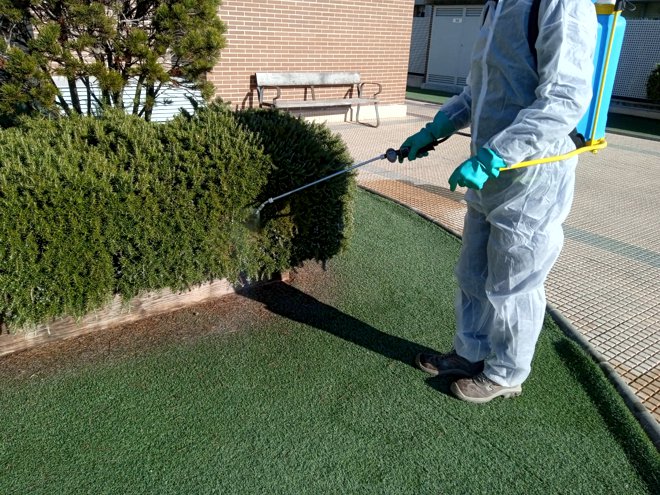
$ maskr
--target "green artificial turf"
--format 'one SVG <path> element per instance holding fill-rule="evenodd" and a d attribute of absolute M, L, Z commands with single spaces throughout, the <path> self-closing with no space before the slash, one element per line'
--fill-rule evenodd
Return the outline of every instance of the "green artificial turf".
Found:
<path fill-rule="evenodd" d="M 608 117 L 606 131 L 616 133 L 621 132 L 642 138 L 657 140 L 660 136 L 660 120 L 622 114 L 608 113 Z"/>
<path fill-rule="evenodd" d="M 451 93 L 433 90 L 427 90 L 419 88 L 407 87 L 406 90 L 406 98 L 413 100 L 428 102 L 441 104 L 446 102 L 452 95 Z"/>
<path fill-rule="evenodd" d="M 403 208 L 362 191 L 357 196 L 355 237 L 349 252 L 337 258 L 312 282 L 302 276 L 292 285 L 278 283 L 243 293 L 250 304 L 260 303 L 275 315 L 243 320 L 242 327 L 148 350 L 122 359 L 80 365 L 35 378 L 6 381 L 0 385 L 0 494 L 260 493 L 523 494 L 577 493 L 596 494 L 660 493 L 660 458 L 620 399 L 591 360 L 549 320 L 542 332 L 532 373 L 519 398 L 477 406 L 459 402 L 448 393 L 448 381 L 430 378 L 412 365 L 415 353 L 426 349 L 449 350 L 454 326 L 452 273 L 460 242 L 440 229 Z M 219 318 L 218 325 L 233 325 Z"/>

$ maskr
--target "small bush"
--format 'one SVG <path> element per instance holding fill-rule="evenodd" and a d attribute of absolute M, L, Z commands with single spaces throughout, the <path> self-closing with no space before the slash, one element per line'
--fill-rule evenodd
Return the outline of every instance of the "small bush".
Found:
<path fill-rule="evenodd" d="M 273 163 L 267 186 L 258 197 L 258 203 L 287 192 L 343 169 L 350 165 L 352 161 L 345 144 L 339 136 L 332 134 L 326 126 L 309 122 L 280 111 L 250 109 L 236 113 L 237 120 L 256 136 Z M 323 261 L 330 259 L 346 247 L 353 228 L 353 213 L 352 208 L 356 185 L 354 173 L 345 173 L 266 206 L 262 213 L 262 218 L 270 232 L 271 239 L 283 233 L 290 244 L 289 265 L 296 266 L 308 259 Z"/>
<path fill-rule="evenodd" d="M 105 304 L 117 293 L 127 300 L 141 292 L 168 288 L 179 290 L 213 279 L 257 278 L 298 265 L 307 259 L 328 260 L 345 246 L 352 227 L 351 198 L 356 183 L 347 174 L 264 208 L 265 230 L 256 233 L 245 228 L 254 207 L 266 199 L 345 167 L 350 161 L 343 142 L 323 127 L 272 111 L 247 111 L 236 114 L 220 103 L 201 109 L 193 116 L 181 116 L 162 126 L 112 111 L 100 118 L 74 117 L 57 120 L 29 120 L 14 128 L 0 131 L 0 320 L 14 328 L 44 322 L 59 316 L 80 316 Z"/>
<path fill-rule="evenodd" d="M 656 68 L 652 71 L 648 79 L 647 84 L 647 95 L 650 100 L 655 102 L 660 103 L 660 64 L 657 64 Z"/>

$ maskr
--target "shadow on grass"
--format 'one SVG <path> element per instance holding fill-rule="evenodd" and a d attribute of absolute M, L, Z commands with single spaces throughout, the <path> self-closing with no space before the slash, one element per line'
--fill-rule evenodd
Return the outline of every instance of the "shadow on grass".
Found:
<path fill-rule="evenodd" d="M 414 359 L 417 353 L 424 352 L 435 352 L 434 350 L 407 340 L 383 332 L 283 282 L 277 282 L 266 286 L 243 289 L 238 294 L 263 304 L 273 313 L 286 318 L 318 329 L 374 352 L 378 353 L 387 358 L 399 361 L 405 364 L 415 367 Z"/>
<path fill-rule="evenodd" d="M 649 493 L 660 493 L 660 457 L 650 441 L 646 441 L 645 435 L 634 419 L 630 419 L 630 412 L 621 399 L 613 393 L 601 371 L 593 361 L 574 341 L 562 340 L 554 344 L 560 358 L 589 396 L 612 435 L 622 447 L 641 478 L 649 489 Z"/>
<path fill-rule="evenodd" d="M 453 393 L 450 389 L 451 384 L 456 381 L 457 377 L 443 376 L 437 376 L 426 379 L 426 384 L 435 390 L 450 397 L 454 398 L 455 397 Z"/>

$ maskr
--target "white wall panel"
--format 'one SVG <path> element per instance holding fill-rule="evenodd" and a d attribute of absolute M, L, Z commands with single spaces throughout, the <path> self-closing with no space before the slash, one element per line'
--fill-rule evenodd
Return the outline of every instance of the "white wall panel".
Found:
<path fill-rule="evenodd" d="M 152 121 L 157 122 L 161 122 L 169 120 L 181 112 L 182 108 L 192 113 L 194 108 L 186 95 L 191 95 L 199 102 L 203 101 L 199 92 L 192 92 L 172 86 L 170 86 L 159 94 L 152 113 Z M 67 81 L 62 77 L 55 77 L 54 80 L 64 99 L 69 103 L 71 102 L 71 96 Z M 124 97 L 125 107 L 129 108 L 132 112 L 132 103 L 135 93 L 135 85 L 130 85 L 125 88 Z M 83 83 L 78 81 L 77 86 L 83 112 L 87 113 L 86 89 Z M 94 80 L 91 87 L 95 88 L 95 93 L 100 99 L 100 91 Z M 92 113 L 95 112 L 96 104 L 92 100 Z"/>
<path fill-rule="evenodd" d="M 627 23 L 621 54 L 617 71 L 613 91 L 613 97 L 619 97 L 641 99 L 646 99 L 646 83 L 651 72 L 660 62 L 660 20 L 630 19 Z"/>
<path fill-rule="evenodd" d="M 472 49 L 481 25 L 482 6 L 435 6 L 433 14 L 433 19 L 426 77 L 424 88 L 452 91 L 459 91 L 465 84 L 469 72 Z"/>

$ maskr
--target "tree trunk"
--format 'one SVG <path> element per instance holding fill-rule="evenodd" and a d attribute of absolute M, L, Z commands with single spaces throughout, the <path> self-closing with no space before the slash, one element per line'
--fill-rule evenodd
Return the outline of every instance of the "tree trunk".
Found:
<path fill-rule="evenodd" d="M 133 105 L 132 114 L 135 115 L 140 115 L 139 105 L 140 107 L 140 102 L 144 80 L 144 76 L 140 76 L 140 77 L 137 81 L 136 86 L 135 93 L 133 101 Z"/>
<path fill-rule="evenodd" d="M 63 97 L 58 88 L 57 99 L 57 103 L 62 109 L 65 113 L 66 115 L 70 115 L 71 114 L 71 110 L 69 105 L 67 101 Z M 50 75 L 50 79 L 53 85 L 57 88 L 57 86 L 54 81 L 52 77 L 52 75 Z"/>
<path fill-rule="evenodd" d="M 75 112 L 82 114 L 82 111 L 75 78 L 70 78 L 70 76 L 67 80 L 70 92 L 71 98 L 71 103 Z"/>
<path fill-rule="evenodd" d="M 146 98 L 144 106 L 144 117 L 147 122 L 151 121 L 153 109 L 155 104 L 156 92 L 154 84 L 148 84 L 146 87 Z"/>
<path fill-rule="evenodd" d="M 92 115 L 92 90 L 89 77 L 85 77 L 84 79 L 84 83 L 86 87 L 86 93 L 87 115 Z"/>

